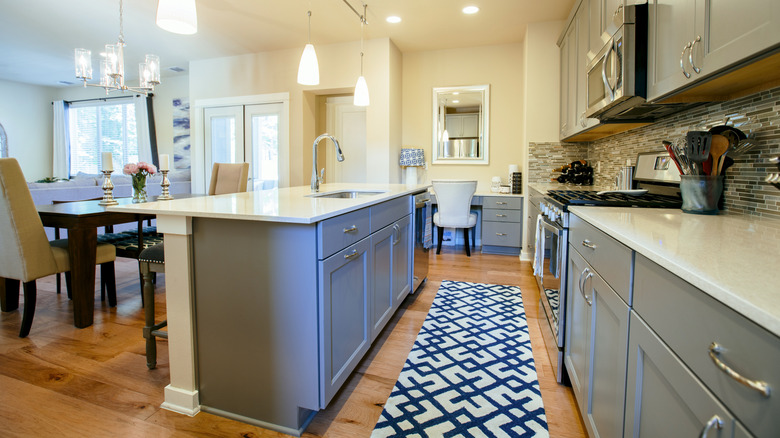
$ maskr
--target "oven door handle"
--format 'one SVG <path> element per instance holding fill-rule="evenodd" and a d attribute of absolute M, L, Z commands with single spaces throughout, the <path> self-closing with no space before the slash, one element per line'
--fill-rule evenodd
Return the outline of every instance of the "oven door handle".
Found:
<path fill-rule="evenodd" d="M 559 237 L 563 236 L 564 229 L 561 227 L 551 222 L 550 222 L 548 218 L 542 215 L 542 219 L 541 223 L 542 227 L 554 233 Z"/>

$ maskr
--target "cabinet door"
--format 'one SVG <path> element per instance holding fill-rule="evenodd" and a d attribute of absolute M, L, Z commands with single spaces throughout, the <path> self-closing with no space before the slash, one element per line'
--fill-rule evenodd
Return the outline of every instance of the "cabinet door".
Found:
<path fill-rule="evenodd" d="M 565 314 L 566 320 L 566 335 L 564 361 L 583 419 L 586 415 L 589 364 L 590 318 L 591 314 L 589 305 L 581 286 L 581 281 L 587 273 L 588 264 L 570 244 L 569 248 L 568 271 L 568 283 Z"/>
<path fill-rule="evenodd" d="M 394 256 L 393 252 L 396 233 L 394 226 L 388 226 L 370 235 L 371 247 L 370 264 L 372 273 L 369 306 L 371 333 L 370 339 L 373 341 L 391 317 L 394 303 L 392 284 L 394 277 L 393 264 Z"/>
<path fill-rule="evenodd" d="M 589 53 L 595 53 L 602 47 L 590 48 L 590 27 L 594 24 L 589 19 L 589 1 L 598 3 L 598 0 L 583 0 L 575 17 L 577 24 L 577 50 L 576 57 L 577 61 L 576 76 L 576 127 L 575 132 L 583 131 L 598 124 L 598 119 L 592 118 L 585 118 L 585 113 L 587 109 L 586 83 L 587 75 L 586 71 L 587 65 L 590 60 Z"/>
<path fill-rule="evenodd" d="M 576 21 L 572 21 L 562 41 L 560 48 L 560 75 L 560 108 L 559 112 L 560 118 L 560 138 L 562 139 L 570 135 L 573 129 L 576 100 L 576 40 L 577 36 L 576 27 Z"/>
<path fill-rule="evenodd" d="M 446 130 L 450 139 L 455 138 L 459 138 L 463 136 L 463 119 L 461 115 L 454 114 L 452 115 L 446 115 Z"/>
<path fill-rule="evenodd" d="M 467 114 L 462 117 L 462 137 L 479 137 L 479 119 L 477 114 Z"/>
<path fill-rule="evenodd" d="M 392 242 L 392 283 L 393 309 L 397 309 L 400 304 L 411 291 L 412 284 L 413 270 L 412 256 L 413 252 L 413 238 L 411 214 L 398 221 L 394 226 L 395 230 L 394 234 L 395 236 Z"/>
<path fill-rule="evenodd" d="M 622 17 L 616 24 L 616 15 L 618 12 L 623 13 L 623 10 L 618 11 L 619 7 L 623 5 L 624 0 L 596 0 L 602 2 L 601 9 L 600 22 L 602 34 L 608 37 L 614 34 L 618 28 L 618 23 L 622 22 Z"/>
<path fill-rule="evenodd" d="M 696 0 L 648 0 L 648 55 L 647 100 L 651 101 L 686 85 L 695 78 L 686 58 L 684 63 L 687 72 L 692 75 L 690 79 L 685 76 L 681 67 L 682 54 L 687 44 L 696 38 Z"/>
<path fill-rule="evenodd" d="M 708 431 L 708 438 L 724 438 L 733 436 L 735 422 L 729 413 L 636 314 L 631 311 L 631 330 L 629 345 L 625 428 L 623 436 L 627 438 L 656 437 L 698 437 L 710 420 L 717 416 L 722 422 L 722 428 Z M 739 427 L 737 436 L 744 436 L 745 430 Z"/>
<path fill-rule="evenodd" d="M 369 261 L 369 239 L 363 239 L 355 244 L 319 262 L 319 282 L 321 294 L 320 313 L 322 317 L 320 329 L 320 343 L 323 347 L 320 356 L 322 374 L 320 381 L 321 408 L 325 408 L 329 402 L 353 370 L 370 345 L 370 329 L 368 320 Z"/>

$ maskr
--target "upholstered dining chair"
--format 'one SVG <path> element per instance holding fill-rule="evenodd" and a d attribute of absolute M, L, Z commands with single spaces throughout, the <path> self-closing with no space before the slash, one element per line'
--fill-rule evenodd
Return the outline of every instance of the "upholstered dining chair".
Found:
<path fill-rule="evenodd" d="M 24 300 L 24 307 L 19 337 L 26 337 L 30 331 L 34 315 L 37 295 L 36 280 L 52 274 L 70 271 L 67 238 L 49 242 L 20 166 L 15 158 L 0 158 L 0 277 L 6 279 L 5 296 L 3 300 L 4 312 L 18 309 L 19 300 L 18 281 L 23 282 Z M 101 265 L 101 280 L 106 285 L 110 306 L 116 306 L 116 290 L 114 269 L 115 247 L 109 244 L 97 244 L 96 262 Z M 69 286 L 69 275 L 66 273 L 66 285 Z"/>
<path fill-rule="evenodd" d="M 438 228 L 437 254 L 440 254 L 443 237 L 444 228 L 463 228 L 466 253 L 470 258 L 469 229 L 476 226 L 477 214 L 470 213 L 471 201 L 477 186 L 477 180 L 433 180 L 432 183 L 438 206 L 438 210 L 433 217 L 433 222 Z M 472 246 L 474 243 L 474 232 L 472 236 Z"/>
<path fill-rule="evenodd" d="M 152 369 L 156 368 L 157 361 L 156 338 L 168 338 L 167 332 L 161 329 L 167 326 L 167 320 L 155 322 L 154 282 L 153 280 L 155 273 L 165 273 L 164 242 L 145 249 L 139 254 L 139 268 L 143 281 L 143 299 L 145 311 L 145 324 L 143 330 L 143 335 L 146 340 L 146 348 L 147 368 Z M 209 195 L 218 195 L 222 194 L 247 192 L 249 163 L 215 163 L 213 167 L 210 182 Z"/>

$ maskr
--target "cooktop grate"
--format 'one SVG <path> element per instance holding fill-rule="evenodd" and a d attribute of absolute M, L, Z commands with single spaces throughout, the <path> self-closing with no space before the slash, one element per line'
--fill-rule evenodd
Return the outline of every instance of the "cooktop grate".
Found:
<path fill-rule="evenodd" d="M 570 205 L 579 206 L 604 206 L 627 207 L 662 208 L 680 208 L 682 204 L 681 198 L 672 196 L 648 193 L 638 196 L 634 196 L 618 193 L 611 193 L 599 194 L 593 191 L 575 190 L 548 190 L 548 196 L 560 203 L 565 207 Z"/>

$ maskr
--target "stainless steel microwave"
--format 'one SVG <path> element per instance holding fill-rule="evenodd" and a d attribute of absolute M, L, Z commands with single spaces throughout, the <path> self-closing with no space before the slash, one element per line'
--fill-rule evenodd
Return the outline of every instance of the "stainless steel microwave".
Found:
<path fill-rule="evenodd" d="M 647 5 L 632 5 L 618 10 L 622 13 L 616 17 L 618 28 L 587 66 L 586 71 L 586 95 L 587 107 L 585 116 L 608 120 L 645 103 L 646 93 L 647 61 Z"/>

